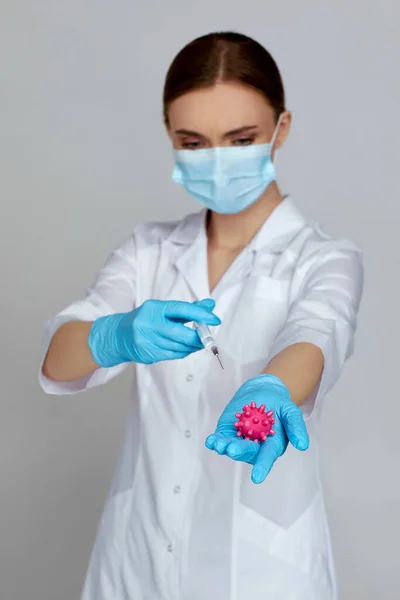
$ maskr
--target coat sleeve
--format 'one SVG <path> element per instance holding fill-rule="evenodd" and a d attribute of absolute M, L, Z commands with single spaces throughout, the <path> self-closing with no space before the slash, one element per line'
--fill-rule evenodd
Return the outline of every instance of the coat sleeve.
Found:
<path fill-rule="evenodd" d="M 49 394 L 73 394 L 91 387 L 101 385 L 116 376 L 126 368 L 126 364 L 120 365 L 107 369 L 98 369 L 91 375 L 72 382 L 56 382 L 45 377 L 42 372 L 42 366 L 52 338 L 61 325 L 72 320 L 93 321 L 99 317 L 121 312 L 127 312 L 135 308 L 136 286 L 136 253 L 134 237 L 133 236 L 111 254 L 105 264 L 98 273 L 95 282 L 88 290 L 84 299 L 73 303 L 47 322 L 45 327 L 43 357 L 39 373 L 39 382 L 43 390 Z"/>
<path fill-rule="evenodd" d="M 363 267 L 362 254 L 352 243 L 346 242 L 332 243 L 308 260 L 309 264 L 298 296 L 290 308 L 287 321 L 274 342 L 270 356 L 270 360 L 285 348 L 300 342 L 309 342 L 319 347 L 324 355 L 324 370 L 319 384 L 312 396 L 304 404 L 302 408 L 305 416 L 309 416 L 319 402 L 332 388 L 338 379 L 346 361 L 352 355 L 358 314 L 363 288 Z"/>

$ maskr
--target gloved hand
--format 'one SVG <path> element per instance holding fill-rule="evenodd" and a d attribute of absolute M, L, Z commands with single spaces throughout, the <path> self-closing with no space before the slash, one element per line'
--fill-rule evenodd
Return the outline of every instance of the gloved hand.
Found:
<path fill-rule="evenodd" d="M 225 454 L 233 459 L 254 465 L 251 476 L 253 483 L 260 483 L 264 481 L 276 460 L 285 453 L 289 440 L 296 449 L 303 451 L 307 449 L 309 445 L 308 435 L 301 411 L 290 399 L 290 394 L 287 388 L 278 377 L 264 374 L 250 379 L 241 386 L 223 412 L 218 422 L 215 433 L 207 437 L 206 447 L 220 454 Z M 234 424 L 237 420 L 236 413 L 241 412 L 244 406 L 255 401 L 258 407 L 265 403 L 267 411 L 273 410 L 275 422 L 273 427 L 275 434 L 267 437 L 266 441 L 261 444 L 253 441 L 238 438 Z"/>
<path fill-rule="evenodd" d="M 196 331 L 184 325 L 188 322 L 195 321 L 205 323 L 209 325 L 218 325 L 222 322 L 212 311 L 215 306 L 214 300 L 209 299 L 198 302 L 147 300 L 139 307 L 127 313 L 112 315 L 98 318 L 91 327 L 88 340 L 89 347 L 96 363 L 101 367 L 111 367 L 121 363 L 134 361 L 140 363 L 149 364 L 161 361 L 182 358 L 193 352 L 204 348 Z"/>

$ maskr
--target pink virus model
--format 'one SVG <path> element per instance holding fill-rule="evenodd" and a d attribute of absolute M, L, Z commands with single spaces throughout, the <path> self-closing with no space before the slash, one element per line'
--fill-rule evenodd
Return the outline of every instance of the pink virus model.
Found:
<path fill-rule="evenodd" d="M 237 436 L 245 439 L 246 440 L 252 440 L 256 442 L 264 442 L 269 435 L 274 435 L 275 431 L 271 428 L 275 421 L 272 410 L 265 412 L 266 405 L 262 404 L 259 408 L 253 400 L 250 405 L 246 404 L 243 408 L 243 412 L 235 415 L 238 420 L 234 425 L 237 430 Z"/>

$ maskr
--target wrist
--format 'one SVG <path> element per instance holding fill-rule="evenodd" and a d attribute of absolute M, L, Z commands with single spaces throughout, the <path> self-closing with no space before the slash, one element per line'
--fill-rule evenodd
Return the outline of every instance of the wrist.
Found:
<path fill-rule="evenodd" d="M 266 383 L 270 383 L 274 385 L 282 387 L 287 390 L 287 386 L 285 384 L 280 378 L 275 375 L 262 373 L 254 378 L 258 380 Z"/>
<path fill-rule="evenodd" d="M 100 317 L 94 321 L 90 329 L 88 340 L 88 344 L 94 360 L 99 367 L 104 368 L 109 368 L 117 365 L 123 362 L 128 362 L 129 358 L 124 356 L 124 352 L 120 349 L 118 330 L 120 323 L 124 316 L 124 313 Z"/>
<path fill-rule="evenodd" d="M 251 393 L 256 390 L 262 388 L 266 386 L 270 387 L 272 386 L 282 395 L 286 396 L 290 401 L 290 393 L 287 387 L 281 379 L 274 375 L 270 374 L 261 374 L 250 379 L 246 382 L 243 385 L 248 392 Z"/>

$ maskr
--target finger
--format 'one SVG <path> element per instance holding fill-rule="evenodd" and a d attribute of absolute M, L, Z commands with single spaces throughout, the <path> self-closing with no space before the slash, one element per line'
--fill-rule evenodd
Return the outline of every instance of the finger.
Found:
<path fill-rule="evenodd" d="M 206 323 L 210 325 L 219 325 L 221 321 L 211 310 L 200 304 L 191 303 L 179 301 L 166 301 L 164 309 L 164 315 L 168 318 L 177 319 L 184 319 L 188 322 L 194 321 Z"/>
<path fill-rule="evenodd" d="M 224 454 L 226 447 L 229 443 L 231 439 L 217 433 L 213 433 L 206 438 L 205 444 L 208 449 L 216 451 L 219 454 Z"/>
<path fill-rule="evenodd" d="M 160 336 L 166 340 L 184 345 L 190 351 L 203 348 L 203 345 L 196 330 L 179 323 L 167 323 L 163 324 L 158 332 Z"/>
<path fill-rule="evenodd" d="M 253 441 L 245 440 L 241 440 L 237 439 L 230 442 L 226 449 L 226 453 L 230 458 L 234 460 L 243 462 L 252 463 L 260 450 L 260 445 Z"/>
<path fill-rule="evenodd" d="M 218 436 L 215 441 L 214 444 L 214 449 L 217 453 L 221 455 L 225 454 L 226 449 L 228 446 L 231 440 L 230 438 L 223 436 Z"/>
<path fill-rule="evenodd" d="M 277 459 L 283 454 L 287 446 L 287 439 L 285 435 L 280 435 L 276 434 L 268 439 L 261 446 L 255 461 L 251 477 L 253 482 L 257 484 L 262 483 L 268 475 Z"/>
<path fill-rule="evenodd" d="M 168 349 L 173 349 L 191 352 L 204 348 L 196 331 L 182 324 L 164 324 L 158 332 L 160 345 Z"/>
<path fill-rule="evenodd" d="M 211 298 L 207 299 L 193 302 L 193 304 L 197 305 L 201 305 L 209 310 L 213 310 L 215 306 L 215 301 Z M 177 318 L 169 317 L 169 319 L 175 322 L 186 323 L 188 319 L 182 318 Z"/>
<path fill-rule="evenodd" d="M 208 449 L 213 450 L 214 450 L 214 444 L 218 436 L 215 433 L 210 435 L 206 438 L 205 444 Z"/>
<path fill-rule="evenodd" d="M 296 405 L 292 404 L 290 407 L 281 413 L 281 421 L 291 444 L 297 449 L 301 451 L 307 450 L 309 446 L 309 438 L 307 430 L 301 410 Z"/>
<path fill-rule="evenodd" d="M 193 304 L 202 306 L 212 311 L 215 307 L 215 300 L 211 298 L 207 298 L 199 301 L 195 301 Z"/>
<path fill-rule="evenodd" d="M 166 338 L 162 336 L 158 337 L 159 344 L 158 342 L 157 346 L 161 350 L 177 352 L 182 353 L 186 356 L 194 352 L 200 351 L 203 347 L 201 344 L 196 346 L 189 345 Z"/>

